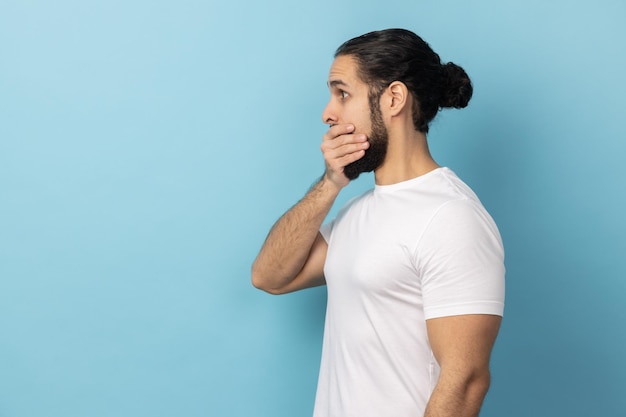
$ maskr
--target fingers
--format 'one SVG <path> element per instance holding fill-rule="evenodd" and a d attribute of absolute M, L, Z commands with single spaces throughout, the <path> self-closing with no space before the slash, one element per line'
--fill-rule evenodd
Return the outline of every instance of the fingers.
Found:
<path fill-rule="evenodd" d="M 335 125 L 330 128 L 328 132 L 324 135 L 323 141 L 321 147 L 325 159 L 328 165 L 336 171 L 342 171 L 345 166 L 363 156 L 365 151 L 369 146 L 366 135 L 362 134 L 357 134 L 351 133 L 355 130 L 353 125 Z"/>
<path fill-rule="evenodd" d="M 366 150 L 369 146 L 366 135 L 354 133 L 354 126 L 349 124 L 331 126 L 327 133 L 323 137 L 323 141 L 321 147 L 327 167 L 327 173 L 330 177 L 334 177 L 337 183 L 343 183 L 347 184 L 348 180 L 343 174 L 343 170 L 345 166 L 363 157 Z"/>
<path fill-rule="evenodd" d="M 327 137 L 331 139 L 341 135 L 352 133 L 354 130 L 354 125 L 350 124 L 334 124 L 336 125 L 331 125 L 329 129 L 325 135 L 324 134 L 325 139 Z"/>

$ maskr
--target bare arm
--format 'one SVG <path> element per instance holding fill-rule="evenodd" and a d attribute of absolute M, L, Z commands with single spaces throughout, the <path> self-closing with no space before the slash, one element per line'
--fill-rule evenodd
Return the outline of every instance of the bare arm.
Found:
<path fill-rule="evenodd" d="M 252 282 L 255 287 L 274 294 L 279 294 L 324 284 L 323 269 L 327 246 L 325 241 L 319 232 L 320 227 L 340 190 L 323 177 L 309 192 L 305 197 L 282 216 L 272 228 L 263 246 L 252 267 Z"/>
<path fill-rule="evenodd" d="M 318 183 L 294 206 L 281 217 L 272 228 L 252 267 L 252 282 L 254 286 L 273 294 L 279 294 L 324 284 L 323 268 L 326 256 L 327 244 L 319 232 L 320 227 L 340 191 L 349 181 L 343 173 L 343 167 L 362 157 L 368 145 L 365 136 L 352 134 L 353 125 L 334 125 L 324 136 L 321 148 L 326 162 L 326 171 Z"/>
<path fill-rule="evenodd" d="M 489 359 L 501 321 L 501 317 L 493 315 L 462 315 L 428 320 L 427 325 L 428 335 L 433 352 L 441 368 L 439 380 L 428 403 L 424 417 L 477 417 L 490 383 Z"/>

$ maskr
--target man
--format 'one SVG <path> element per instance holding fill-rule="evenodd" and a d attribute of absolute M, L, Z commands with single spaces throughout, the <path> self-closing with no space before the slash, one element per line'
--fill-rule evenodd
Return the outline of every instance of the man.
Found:
<path fill-rule="evenodd" d="M 394 29 L 369 33 L 348 41 L 338 48 L 327 81 L 332 96 L 321 117 L 330 126 L 321 146 L 327 168 L 317 184 L 273 226 L 252 268 L 253 285 L 275 295 L 326 284 L 329 291 L 322 357 L 314 417 L 476 417 L 490 384 L 489 357 L 500 325 L 504 301 L 504 255 L 498 229 L 473 192 L 449 169 L 438 165 L 429 153 L 426 137 L 428 125 L 442 107 L 466 107 L 472 94 L 472 85 L 464 70 L 453 63 L 442 65 L 438 55 L 418 36 L 406 30 Z M 374 171 L 375 188 L 347 204 L 331 223 L 321 226 L 341 189 L 362 172 Z"/>

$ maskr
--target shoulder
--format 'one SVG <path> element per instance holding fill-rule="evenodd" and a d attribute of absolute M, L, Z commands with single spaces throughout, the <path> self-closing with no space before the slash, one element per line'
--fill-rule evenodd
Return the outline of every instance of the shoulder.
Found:
<path fill-rule="evenodd" d="M 504 248 L 498 228 L 495 222 L 473 191 L 451 171 L 446 169 L 441 171 L 439 188 L 445 188 L 441 193 L 440 198 L 428 221 L 421 235 L 415 251 L 416 263 L 422 267 L 427 268 L 436 265 L 438 269 L 443 265 L 456 265 L 460 268 L 475 268 L 477 262 L 483 262 L 500 267 L 504 260 Z"/>
<path fill-rule="evenodd" d="M 445 167 L 438 170 L 430 184 L 433 193 L 437 195 L 436 201 L 428 229 L 444 230 L 453 230 L 457 234 L 477 228 L 481 230 L 485 228 L 490 233 L 499 235 L 496 224 L 473 190 L 450 169 Z"/>
<path fill-rule="evenodd" d="M 502 243 L 499 231 L 495 222 L 479 200 L 470 198 L 460 198 L 449 200 L 439 206 L 431 218 L 423 234 L 422 245 L 431 247 L 446 246 L 464 248 L 482 243 L 488 243 L 493 246 L 502 249 Z"/>
<path fill-rule="evenodd" d="M 433 176 L 432 186 L 438 188 L 442 194 L 444 194 L 448 199 L 453 200 L 466 199 L 479 201 L 478 197 L 470 187 L 452 170 L 446 167 L 442 167 L 436 171 L 437 176 Z"/>

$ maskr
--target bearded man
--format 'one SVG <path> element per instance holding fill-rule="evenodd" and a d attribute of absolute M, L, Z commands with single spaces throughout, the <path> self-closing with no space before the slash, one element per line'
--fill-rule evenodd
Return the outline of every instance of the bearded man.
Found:
<path fill-rule="evenodd" d="M 331 97 L 321 117 L 330 126 L 321 143 L 326 169 L 318 183 L 273 226 L 252 268 L 252 285 L 275 295 L 327 284 L 328 296 L 322 357 L 313 417 L 477 417 L 490 383 L 489 358 L 500 326 L 504 305 L 504 250 L 497 227 L 475 194 L 451 169 L 438 165 L 429 152 L 427 137 L 429 124 L 441 108 L 464 108 L 472 97 L 472 83 L 463 69 L 454 63 L 443 64 L 437 54 L 417 34 L 399 28 L 369 33 L 350 40 L 338 48 L 327 80 Z M 340 191 L 361 173 L 374 171 L 375 188 L 348 203 L 330 223 L 322 224 Z"/>

